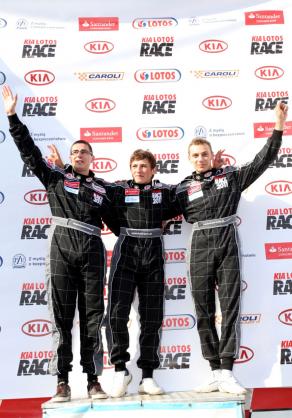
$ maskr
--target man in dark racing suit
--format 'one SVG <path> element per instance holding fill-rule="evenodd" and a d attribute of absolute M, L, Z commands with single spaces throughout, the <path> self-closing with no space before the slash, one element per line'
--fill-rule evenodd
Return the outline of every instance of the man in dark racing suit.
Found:
<path fill-rule="evenodd" d="M 101 334 L 101 326 L 104 314 L 103 290 L 106 272 L 106 255 L 104 246 L 100 236 L 100 230 L 102 226 L 101 215 L 110 227 L 114 228 L 109 220 L 109 203 L 103 181 L 95 178 L 89 167 L 93 159 L 91 146 L 85 141 L 76 141 L 71 147 L 71 164 L 62 169 L 50 164 L 43 158 L 39 149 L 34 143 L 26 126 L 22 124 L 15 112 L 17 100 L 8 86 L 4 86 L 2 93 L 5 110 L 8 116 L 11 134 L 23 160 L 39 179 L 47 190 L 49 203 L 53 217 L 49 235 L 49 253 L 46 267 L 48 304 L 52 322 L 53 349 L 54 355 L 50 363 L 50 373 L 58 376 L 57 393 L 51 400 L 57 402 L 70 400 L 71 392 L 68 383 L 68 374 L 72 368 L 72 330 L 77 295 L 80 325 L 81 366 L 88 379 L 88 396 L 94 399 L 107 398 L 97 379 L 103 368 L 103 352 Z"/>
<path fill-rule="evenodd" d="M 164 393 L 153 378 L 153 370 L 159 367 L 159 350 L 160 334 L 163 317 L 164 293 L 164 255 L 162 235 L 162 221 L 177 215 L 180 211 L 172 205 L 175 195 L 175 188 L 153 180 L 156 166 L 156 160 L 151 152 L 137 149 L 130 158 L 130 167 L 133 180 L 123 181 L 118 184 L 108 185 L 107 192 L 112 203 L 114 212 L 120 226 L 120 234 L 113 251 L 108 288 L 108 307 L 107 316 L 109 328 L 107 334 L 110 361 L 115 367 L 114 379 L 110 395 L 114 397 L 120 397 L 124 395 L 131 380 L 131 375 L 125 366 L 131 357 L 127 351 L 129 344 L 129 334 L 127 324 L 136 288 L 138 294 L 141 331 L 139 340 L 140 346 L 140 356 L 137 362 L 138 367 L 142 369 L 142 380 L 139 387 L 139 392 L 154 395 Z"/>
<path fill-rule="evenodd" d="M 239 322 L 241 286 L 237 231 L 236 226 L 236 212 L 242 192 L 261 176 L 275 158 L 281 145 L 283 131 L 288 109 L 284 103 L 278 103 L 276 107 L 276 122 L 274 131 L 266 144 L 251 162 L 240 167 L 229 166 L 218 169 L 212 169 L 211 163 L 213 155 L 210 143 L 203 139 L 194 139 L 189 146 L 189 159 L 196 170 L 181 182 L 177 189 L 177 196 L 184 216 L 187 222 L 193 224 L 190 251 L 190 273 L 192 292 L 197 318 L 197 324 L 203 357 L 209 361 L 213 376 L 209 382 L 195 389 L 198 392 L 207 392 L 218 391 L 239 394 L 245 393 L 245 389 L 237 382 L 232 373 L 233 363 L 237 356 L 240 341 Z M 215 327 L 215 289 L 218 285 L 218 295 L 222 314 L 221 335 L 220 341 Z"/>

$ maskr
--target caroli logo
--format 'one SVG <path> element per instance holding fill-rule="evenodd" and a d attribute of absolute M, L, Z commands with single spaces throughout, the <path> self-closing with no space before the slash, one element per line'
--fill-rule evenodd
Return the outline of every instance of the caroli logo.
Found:
<path fill-rule="evenodd" d="M 285 310 L 278 314 L 278 320 L 282 323 L 286 325 L 292 325 L 292 308 Z"/>
<path fill-rule="evenodd" d="M 89 42 L 84 45 L 84 48 L 87 52 L 95 54 L 105 54 L 111 52 L 114 48 L 114 44 L 108 41 L 91 41 L 93 42 Z"/>
<path fill-rule="evenodd" d="M 236 164 L 236 160 L 233 156 L 226 154 L 222 154 L 222 157 L 224 161 L 224 165 L 231 166 L 235 166 Z"/>
<path fill-rule="evenodd" d="M 232 100 L 229 98 L 225 96 L 210 96 L 206 98 L 205 98 L 202 103 L 205 108 L 212 110 L 224 110 L 228 108 L 232 105 Z"/>
<path fill-rule="evenodd" d="M 292 193 L 292 182 L 284 180 L 279 180 L 275 181 L 268 183 L 265 187 L 266 192 L 272 195 L 282 196 L 284 195 L 288 195 Z"/>
<path fill-rule="evenodd" d="M 51 84 L 55 79 L 55 77 L 53 73 L 45 70 L 35 70 L 27 73 L 24 78 L 26 82 L 30 84 L 39 86 Z"/>
<path fill-rule="evenodd" d="M 282 68 L 274 66 L 263 66 L 256 69 L 255 72 L 256 77 L 261 79 L 268 80 L 274 80 L 280 78 L 284 75 L 284 71 Z"/>
<path fill-rule="evenodd" d="M 48 204 L 48 200 L 47 191 L 45 190 L 40 189 L 36 189 L 28 192 L 24 195 L 24 199 L 27 203 L 35 205 L 43 205 Z"/>
<path fill-rule="evenodd" d="M 251 360 L 254 356 L 254 352 L 251 348 L 244 346 L 240 346 L 239 351 L 238 357 L 235 361 L 236 364 L 245 363 Z"/>
<path fill-rule="evenodd" d="M 52 330 L 52 325 L 51 321 L 46 320 L 42 319 L 36 319 L 34 320 L 28 321 L 23 324 L 21 328 L 22 332 L 27 335 L 29 336 L 36 337 L 42 337 L 51 334 Z"/>
<path fill-rule="evenodd" d="M 104 173 L 109 172 L 115 170 L 117 166 L 117 162 L 115 160 L 108 158 L 95 158 L 92 163 L 92 171 L 95 172 L 100 173 Z"/>
<path fill-rule="evenodd" d="M 160 18 L 139 18 L 135 19 L 132 23 L 133 28 L 137 29 L 152 28 L 161 28 L 172 27 L 177 26 L 178 22 L 175 18 L 169 17 L 162 18 L 164 17 Z"/>
<path fill-rule="evenodd" d="M 175 127 L 149 127 L 141 128 L 137 130 L 136 135 L 139 140 L 146 141 L 172 140 L 178 140 L 182 139 L 184 135 L 184 131 L 182 128 L 174 126 Z"/>
<path fill-rule="evenodd" d="M 153 83 L 172 82 L 176 82 L 180 80 L 181 76 L 181 74 L 179 70 L 175 69 L 154 69 L 156 70 L 148 69 L 140 69 L 142 70 L 137 70 L 134 75 L 134 77 L 137 82 L 144 83 Z"/>
<path fill-rule="evenodd" d="M 228 48 L 228 44 L 224 41 L 220 40 L 212 39 L 210 40 L 206 40 L 200 43 L 199 45 L 199 49 L 204 52 L 209 53 L 218 53 L 223 52 Z"/>
<path fill-rule="evenodd" d="M 195 326 L 196 322 L 196 321 L 193 315 L 189 314 L 182 314 L 178 315 L 165 315 L 163 319 L 162 325 L 162 329 L 166 331 L 167 330 L 184 330 L 191 329 Z"/>
<path fill-rule="evenodd" d="M 96 98 L 88 101 L 87 101 L 85 105 L 88 110 L 93 112 L 102 113 L 108 112 L 114 109 L 116 105 L 115 102 L 110 99 L 104 98 Z"/>

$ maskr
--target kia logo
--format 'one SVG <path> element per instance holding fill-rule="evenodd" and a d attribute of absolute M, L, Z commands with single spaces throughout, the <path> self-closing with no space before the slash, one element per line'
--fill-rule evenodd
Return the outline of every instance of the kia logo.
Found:
<path fill-rule="evenodd" d="M 27 192 L 24 196 L 24 199 L 27 203 L 35 205 L 43 205 L 48 204 L 48 200 L 47 191 L 45 190 L 38 189 Z"/>
<path fill-rule="evenodd" d="M 234 166 L 236 165 L 236 161 L 234 157 L 230 155 L 226 154 L 222 154 L 222 158 L 224 159 L 224 164 L 230 166 Z"/>
<path fill-rule="evenodd" d="M 246 281 L 245 280 L 241 280 L 241 290 L 244 291 L 247 289 L 248 285 Z"/>
<path fill-rule="evenodd" d="M 277 79 L 282 77 L 284 73 L 284 71 L 282 68 L 274 66 L 263 66 L 256 69 L 255 72 L 256 77 L 266 80 L 272 80 Z"/>
<path fill-rule="evenodd" d="M 0 194 L 0 204 L 2 204 L 3 203 L 5 198 L 3 193 L 1 191 Z"/>
<path fill-rule="evenodd" d="M 212 40 L 207 40 L 200 43 L 199 45 L 199 49 L 204 52 L 211 53 L 219 53 L 224 51 L 228 48 L 228 44 L 225 42 L 220 40 L 210 39 Z"/>
<path fill-rule="evenodd" d="M 88 52 L 95 54 L 103 54 L 108 53 L 114 49 L 114 44 L 110 42 L 106 41 L 91 41 L 93 42 L 89 42 L 84 45 L 84 49 Z"/>
<path fill-rule="evenodd" d="M 292 308 L 285 310 L 281 312 L 278 316 L 279 321 L 284 324 L 287 325 L 292 325 Z"/>
<path fill-rule="evenodd" d="M 292 182 L 284 180 L 277 180 L 279 181 L 275 181 L 268 183 L 265 187 L 265 191 L 270 194 L 273 195 L 280 195 L 278 196 L 288 195 L 292 193 Z"/>
<path fill-rule="evenodd" d="M 115 106 L 115 102 L 109 99 L 105 98 L 96 98 L 88 101 L 85 105 L 88 110 L 94 112 L 101 113 L 108 112 L 114 109 L 116 105 Z"/>
<path fill-rule="evenodd" d="M 238 358 L 236 359 L 234 363 L 238 364 L 241 363 L 245 363 L 249 361 L 254 357 L 254 353 L 252 349 L 248 347 L 244 346 L 240 346 Z"/>
<path fill-rule="evenodd" d="M 52 330 L 51 331 L 52 326 L 51 322 L 47 320 L 40 319 L 36 319 L 34 320 L 28 321 L 23 324 L 21 328 L 22 332 L 27 335 L 29 336 L 38 337 L 46 336 L 50 334 L 51 334 Z"/>
<path fill-rule="evenodd" d="M 53 73 L 48 71 L 42 70 L 35 70 L 27 73 L 24 78 L 26 82 L 30 83 L 29 84 L 41 86 L 42 85 L 47 85 L 51 83 L 55 80 L 55 77 Z"/>
<path fill-rule="evenodd" d="M 109 172 L 115 170 L 117 166 L 117 162 L 112 159 L 108 158 L 95 158 L 93 162 L 92 163 L 92 171 L 99 173 L 104 173 Z"/>
<path fill-rule="evenodd" d="M 230 98 L 223 96 L 210 96 L 206 98 L 205 98 L 202 103 L 205 108 L 212 110 L 223 110 L 228 108 L 232 105 L 232 101 Z"/>
<path fill-rule="evenodd" d="M 0 72 L 0 85 L 4 84 L 6 81 L 6 77 L 5 72 L 4 74 L 1 70 Z"/>

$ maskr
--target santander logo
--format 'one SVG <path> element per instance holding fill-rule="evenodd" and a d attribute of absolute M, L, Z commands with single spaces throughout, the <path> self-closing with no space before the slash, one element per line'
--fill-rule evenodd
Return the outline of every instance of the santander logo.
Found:
<path fill-rule="evenodd" d="M 288 195 L 292 193 L 292 182 L 285 180 L 277 180 L 267 184 L 265 187 L 266 192 L 272 195 L 277 195 L 279 196 Z"/>
<path fill-rule="evenodd" d="M 284 71 L 282 68 L 274 66 L 263 66 L 256 69 L 255 72 L 256 77 L 261 79 L 268 80 L 272 80 L 280 78 L 284 75 Z"/>
<path fill-rule="evenodd" d="M 36 70 L 25 73 L 24 80 L 30 84 L 39 86 L 51 84 L 55 79 L 55 77 L 53 73 L 49 71 L 43 70 Z"/>
<path fill-rule="evenodd" d="M 89 42 L 84 45 L 84 49 L 88 52 L 95 54 L 105 54 L 111 52 L 114 48 L 114 44 L 108 41 L 92 41 L 90 42 Z"/>
<path fill-rule="evenodd" d="M 202 103 L 205 108 L 212 110 L 224 110 L 228 108 L 232 105 L 232 100 L 229 98 L 225 96 L 210 96 L 206 98 L 205 98 Z"/>

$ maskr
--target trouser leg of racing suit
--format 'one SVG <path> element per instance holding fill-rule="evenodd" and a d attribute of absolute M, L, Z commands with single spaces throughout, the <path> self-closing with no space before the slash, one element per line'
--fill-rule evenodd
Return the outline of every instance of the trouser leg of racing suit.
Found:
<path fill-rule="evenodd" d="M 191 243 L 190 268 L 192 291 L 197 318 L 197 326 L 200 338 L 203 357 L 210 361 L 219 363 L 220 359 L 227 358 L 235 358 L 238 351 L 239 337 L 240 276 L 239 267 L 238 251 L 236 239 L 236 232 L 233 225 L 226 226 L 228 227 L 208 229 L 193 232 Z M 215 324 L 215 292 L 216 284 L 218 287 L 218 293 L 222 315 L 221 336 L 219 340 Z"/>
<path fill-rule="evenodd" d="M 47 262 L 47 273 L 48 305 L 52 321 L 53 350 L 54 355 L 50 363 L 50 374 L 65 374 L 72 370 L 72 337 L 71 333 L 75 311 L 77 294 L 80 323 L 80 338 L 81 364 L 85 373 L 94 374 L 101 374 L 103 361 L 102 360 L 103 355 L 102 351 L 100 329 L 104 311 L 103 296 L 103 286 L 105 274 L 105 251 L 101 239 L 95 236 L 91 236 L 79 231 L 58 227 L 58 232 L 53 233 L 56 228 L 52 227 L 52 237 L 49 258 Z"/>

